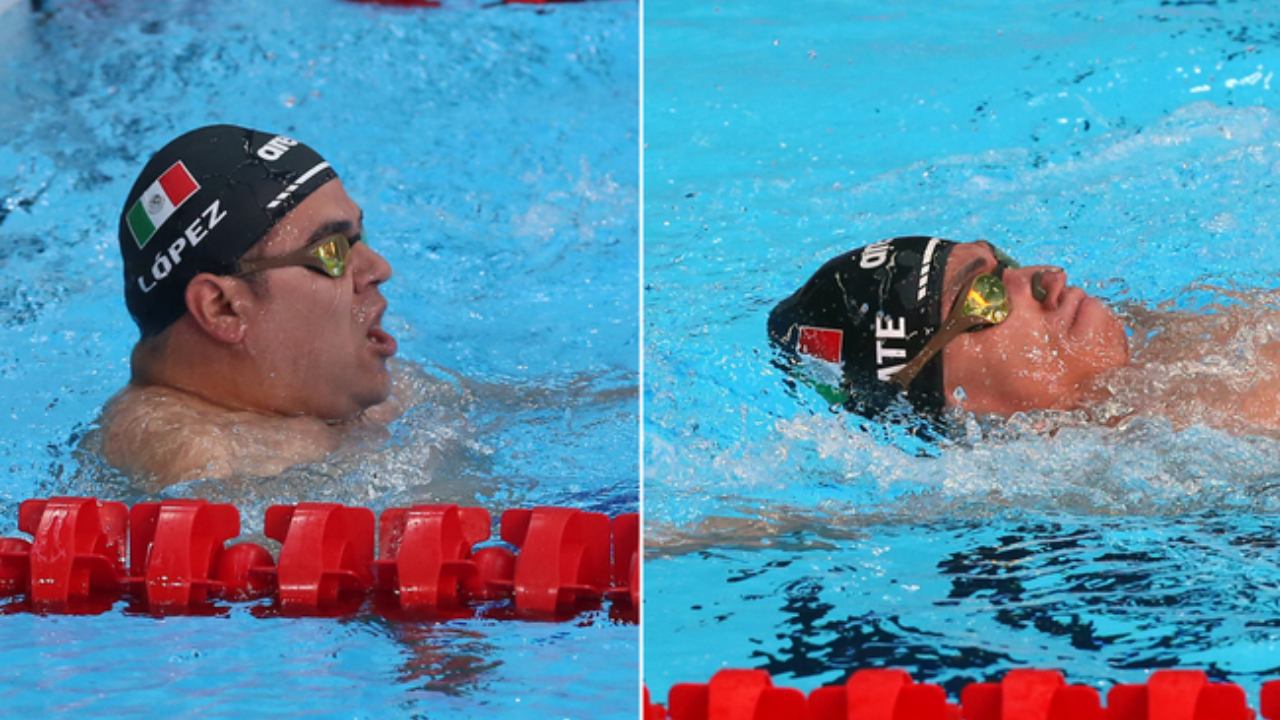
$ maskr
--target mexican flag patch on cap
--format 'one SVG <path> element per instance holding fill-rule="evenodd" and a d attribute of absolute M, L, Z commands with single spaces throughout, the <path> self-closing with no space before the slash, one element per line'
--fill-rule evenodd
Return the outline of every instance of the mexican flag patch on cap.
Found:
<path fill-rule="evenodd" d="M 143 192 L 139 199 L 129 209 L 126 216 L 127 222 L 139 249 L 143 248 L 155 233 L 172 214 L 198 190 L 200 186 L 181 161 L 177 161 Z"/>
<path fill-rule="evenodd" d="M 836 329 L 808 326 L 801 325 L 799 329 L 797 349 L 800 353 L 838 364 L 842 362 L 843 331 Z"/>

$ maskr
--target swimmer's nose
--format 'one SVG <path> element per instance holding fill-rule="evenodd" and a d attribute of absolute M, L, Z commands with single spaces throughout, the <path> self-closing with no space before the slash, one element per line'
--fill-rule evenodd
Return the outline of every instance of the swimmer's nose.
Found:
<path fill-rule="evenodd" d="M 388 261 L 379 253 L 366 243 L 359 243 L 352 248 L 352 268 L 357 291 L 366 287 L 379 285 L 391 277 L 391 267 Z"/>
<path fill-rule="evenodd" d="M 1033 302 L 1046 311 L 1051 311 L 1057 308 L 1063 291 L 1068 283 L 1065 271 L 1061 268 L 1053 266 L 1028 266 L 1019 268 L 1006 270 L 1003 277 L 1015 306 L 1020 302 Z"/>
<path fill-rule="evenodd" d="M 1029 289 L 1034 300 L 1048 311 L 1056 310 L 1067 285 L 1067 276 L 1065 270 L 1058 267 L 1047 266 L 1031 268 Z"/>

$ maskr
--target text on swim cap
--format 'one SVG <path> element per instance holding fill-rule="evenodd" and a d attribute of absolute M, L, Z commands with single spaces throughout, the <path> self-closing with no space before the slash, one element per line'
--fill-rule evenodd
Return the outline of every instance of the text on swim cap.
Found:
<path fill-rule="evenodd" d="M 889 341 L 898 341 L 905 344 L 906 336 L 905 318 L 895 318 L 878 314 L 875 325 L 875 348 L 877 372 L 877 377 L 882 381 L 888 382 L 895 373 L 903 367 L 906 363 L 899 363 L 892 365 L 885 364 L 893 360 L 906 360 L 906 347 L 892 347 L 886 344 Z"/>
<path fill-rule="evenodd" d="M 884 264 L 888 257 L 892 239 L 887 239 L 869 245 L 863 248 L 859 262 L 861 269 L 872 269 L 877 268 Z"/>
<path fill-rule="evenodd" d="M 274 137 L 261 147 L 256 154 L 261 158 L 268 161 L 273 161 L 277 160 L 281 157 L 292 147 L 297 145 L 297 141 L 286 136 L 280 135 Z"/>
<path fill-rule="evenodd" d="M 189 224 L 184 232 L 165 250 L 157 254 L 150 268 L 152 281 L 149 285 L 146 277 L 141 275 L 138 279 L 139 286 L 144 293 L 150 292 L 158 282 L 166 278 L 182 260 L 182 254 L 185 249 L 198 246 L 208 233 L 227 216 L 227 212 L 220 210 L 220 200 L 216 199 L 207 207 Z"/>

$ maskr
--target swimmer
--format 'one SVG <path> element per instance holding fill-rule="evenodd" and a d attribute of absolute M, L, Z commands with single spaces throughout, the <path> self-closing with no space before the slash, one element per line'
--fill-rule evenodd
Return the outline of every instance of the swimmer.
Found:
<path fill-rule="evenodd" d="M 391 275 L 391 267 L 363 236 L 363 211 L 347 194 L 334 169 L 309 147 L 286 136 L 227 125 L 197 128 L 172 141 L 149 159 L 126 198 L 119 226 L 126 304 L 142 335 L 131 355 L 131 381 L 105 407 L 100 421 L 103 458 L 118 468 L 161 485 L 197 478 L 274 475 L 290 465 L 323 459 L 353 426 L 391 420 L 400 410 L 387 400 L 392 389 L 387 360 L 396 352 L 396 340 L 381 327 L 387 304 L 379 288 Z"/>
<path fill-rule="evenodd" d="M 866 417 L 877 418 L 903 399 L 916 414 L 939 418 L 948 408 L 1003 417 L 1034 411 L 1085 411 L 1092 420 L 1113 424 L 1141 415 L 1162 415 L 1181 425 L 1203 423 L 1238 432 L 1280 432 L 1280 312 L 1256 303 L 1218 314 L 1168 313 L 1136 309 L 1129 319 L 1140 346 L 1131 352 L 1125 324 L 1106 303 L 1069 284 L 1066 271 L 1054 266 L 1021 266 L 987 241 L 960 243 L 929 237 L 901 237 L 883 241 L 837 256 L 820 268 L 806 284 L 775 307 L 768 320 L 768 334 L 790 368 L 817 365 L 835 370 L 829 382 L 807 376 L 828 399 Z"/>

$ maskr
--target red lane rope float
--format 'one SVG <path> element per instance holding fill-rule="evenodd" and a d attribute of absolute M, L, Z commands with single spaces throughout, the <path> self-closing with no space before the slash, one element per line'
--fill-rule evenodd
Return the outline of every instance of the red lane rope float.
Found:
<path fill-rule="evenodd" d="M 234 506 L 189 500 L 177 500 L 164 503 L 139 503 L 129 511 L 131 542 L 130 566 L 136 575 L 128 580 L 135 586 L 141 584 L 149 605 L 159 611 L 183 608 L 203 603 L 212 595 L 226 591 L 247 596 L 248 568 L 220 562 L 226 555 L 225 542 L 240 535 L 240 515 Z M 76 505 L 90 508 L 94 502 L 81 499 Z M 66 499 L 56 498 L 49 503 L 64 504 Z M 273 565 L 268 555 L 262 562 Z"/>
<path fill-rule="evenodd" d="M 73 498 L 54 498 L 47 500 L 26 500 L 20 504 L 18 528 L 37 538 L 25 567 L 29 580 L 29 596 L 35 604 L 53 605 L 87 597 L 95 590 L 117 590 L 124 582 L 123 570 L 127 543 L 128 511 L 124 504 L 116 502 L 78 502 Z"/>
<path fill-rule="evenodd" d="M 1113 685 L 1104 708 L 1097 690 L 1088 686 L 1067 684 L 1060 671 L 1024 669 L 1010 671 L 999 683 L 972 683 L 962 690 L 960 704 L 949 704 L 941 686 L 917 683 L 903 670 L 859 670 L 842 685 L 818 688 L 807 696 L 798 690 L 774 686 L 765 670 L 729 670 L 718 671 L 707 684 L 676 684 L 670 689 L 668 707 L 652 703 L 647 688 L 644 692 L 644 720 L 1253 720 L 1258 716 L 1248 706 L 1243 689 L 1235 684 L 1210 682 L 1204 672 L 1192 670 L 1158 670 L 1143 685 Z M 1263 683 L 1260 700 L 1261 716 L 1264 720 L 1280 720 L 1280 680 Z"/>
<path fill-rule="evenodd" d="M 268 508 L 265 515 L 264 534 L 282 543 L 276 574 L 276 585 L 281 607 L 285 612 L 303 612 L 311 608 L 330 608 L 336 606 L 341 595 L 363 595 L 372 585 L 373 539 L 374 515 L 370 510 L 327 503 L 302 503 L 295 506 L 274 505 Z"/>
<path fill-rule="evenodd" d="M 473 545 L 490 538 L 490 514 L 481 508 L 461 508 L 451 505 L 430 505 L 404 509 L 394 508 L 383 512 L 379 527 L 379 560 L 373 563 L 378 586 L 385 590 L 401 589 L 398 595 L 399 608 L 410 611 L 422 608 L 450 609 L 460 607 L 467 596 L 485 598 L 488 592 L 482 578 L 506 573 L 505 569 L 483 572 L 471 552 Z"/>
<path fill-rule="evenodd" d="M 19 529 L 34 539 L 0 538 L 0 597 L 26 596 L 4 610 L 29 609 L 41 612 L 102 612 L 125 592 L 154 613 L 204 613 L 213 598 L 234 601 L 274 596 L 281 613 L 326 615 L 354 610 L 372 593 L 380 606 L 395 612 L 466 615 L 468 602 L 510 599 L 518 616 L 564 617 L 585 602 L 611 597 L 615 607 L 634 612 L 639 606 L 639 522 L 636 513 L 615 517 L 558 507 L 508 510 L 501 515 L 501 538 L 519 549 L 475 546 L 490 538 L 490 514 L 484 509 L 451 505 L 423 505 L 385 510 L 377 524 L 375 559 L 375 517 L 369 509 L 323 502 L 270 506 L 264 516 L 264 534 L 281 543 L 278 564 L 264 547 L 248 542 L 227 545 L 242 532 L 236 507 L 199 500 L 172 500 L 127 506 L 92 498 L 56 497 L 23 501 L 19 509 Z"/>

